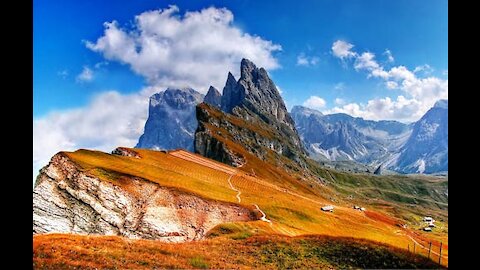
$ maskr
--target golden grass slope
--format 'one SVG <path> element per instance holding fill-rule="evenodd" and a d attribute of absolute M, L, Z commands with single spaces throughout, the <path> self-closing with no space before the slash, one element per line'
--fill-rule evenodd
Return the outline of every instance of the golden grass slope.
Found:
<path fill-rule="evenodd" d="M 141 157 L 140 159 L 103 153 L 98 151 L 82 150 L 64 153 L 85 171 L 106 181 L 110 181 L 127 189 L 130 176 L 139 177 L 159 184 L 166 187 L 170 187 L 205 198 L 237 204 L 237 192 L 231 188 L 228 180 L 232 174 L 231 184 L 241 192 L 241 205 L 253 209 L 255 204 L 264 211 L 271 224 L 260 220 L 242 223 L 240 227 L 244 233 L 265 235 L 276 234 L 295 236 L 310 234 L 319 234 L 340 237 L 353 237 L 381 242 L 404 249 L 413 244 L 412 239 L 420 238 L 409 230 L 395 226 L 401 221 L 371 207 L 365 212 L 354 210 L 348 203 L 340 201 L 333 203 L 328 199 L 335 192 L 332 188 L 320 185 L 311 179 L 302 179 L 300 174 L 289 173 L 244 152 L 247 162 L 242 168 L 234 168 L 182 150 L 169 153 L 138 149 L 134 149 Z M 320 211 L 320 207 L 331 203 L 336 206 L 333 213 Z M 223 225 L 219 225 L 214 229 L 219 236 Z M 444 249 L 443 254 L 448 255 L 448 249 Z M 448 263 L 447 257 L 442 262 Z"/>
<path fill-rule="evenodd" d="M 311 236 L 289 237 L 277 235 L 222 237 L 195 242 L 171 244 L 150 240 L 135 240 L 114 236 L 93 236 L 50 234 L 48 235 L 34 235 L 33 240 L 33 264 L 35 269 L 195 269 L 337 269 L 364 268 L 373 269 L 436 269 L 441 268 L 435 263 L 422 256 L 415 256 L 411 253 L 384 244 L 350 238 L 339 238 L 324 236 Z"/>

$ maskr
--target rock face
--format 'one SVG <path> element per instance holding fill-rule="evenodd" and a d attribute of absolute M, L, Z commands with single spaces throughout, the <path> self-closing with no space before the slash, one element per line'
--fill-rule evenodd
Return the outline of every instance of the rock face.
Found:
<path fill-rule="evenodd" d="M 379 165 L 378 167 L 374 172 L 375 175 L 382 175 L 383 171 L 382 169 L 382 165 Z"/>
<path fill-rule="evenodd" d="M 215 87 L 211 86 L 210 87 L 204 99 L 204 102 L 209 104 L 218 108 L 222 107 L 221 106 L 222 95 L 221 94 Z"/>
<path fill-rule="evenodd" d="M 246 108 L 252 113 L 258 116 L 268 124 L 277 126 L 283 132 L 288 133 L 292 136 L 291 140 L 301 148 L 301 143 L 295 128 L 294 122 L 287 110 L 283 100 L 274 83 L 269 77 L 264 68 L 258 68 L 250 61 L 246 59 L 242 59 L 241 64 L 241 76 L 235 86 L 233 76 L 229 73 L 222 99 L 222 110 L 227 113 L 236 113 L 232 110 L 236 107 Z"/>
<path fill-rule="evenodd" d="M 230 71 L 227 76 L 227 80 L 225 85 L 223 89 L 223 93 L 221 101 L 221 110 L 227 113 L 231 113 L 233 108 L 236 106 L 240 105 L 245 96 L 245 93 L 240 91 L 240 90 L 237 86 L 237 82 L 234 76 L 233 76 Z"/>
<path fill-rule="evenodd" d="M 132 150 L 124 147 L 118 147 L 112 151 L 112 154 L 117 155 L 123 156 L 132 157 L 140 159 L 141 157 L 138 152 Z"/>
<path fill-rule="evenodd" d="M 439 100 L 421 119 L 414 124 L 412 134 L 402 149 L 398 158 L 390 166 L 397 170 L 400 170 L 407 173 L 426 173 L 443 172 L 448 171 L 448 100 Z"/>
<path fill-rule="evenodd" d="M 198 239 L 202 238 L 208 230 L 221 223 L 235 221 L 246 221 L 256 219 L 255 215 L 248 209 L 232 204 L 212 201 L 171 189 L 143 179 L 132 177 L 126 180 L 128 184 L 128 188 L 106 181 L 101 180 L 84 172 L 64 154 L 60 153 L 54 156 L 49 164 L 42 169 L 37 179 L 33 193 L 33 233 L 43 233 L 52 232 L 90 234 L 116 235 L 134 238 L 155 239 L 168 242 L 180 242 Z"/>
<path fill-rule="evenodd" d="M 221 106 L 222 111 L 205 104 L 197 105 L 197 117 L 199 124 L 195 136 L 195 151 L 204 156 L 235 166 L 241 164 L 243 159 L 242 155 L 230 147 L 218 137 L 214 136 L 219 134 L 260 158 L 265 160 L 268 153 L 267 149 L 298 162 L 305 153 L 300 138 L 296 131 L 295 126 L 275 85 L 263 68 L 258 68 L 247 59 L 242 59 L 241 64 L 241 77 L 237 82 L 230 72 L 223 90 Z"/>
<path fill-rule="evenodd" d="M 169 88 L 163 92 L 155 94 L 150 97 L 149 110 L 149 116 L 145 125 L 144 133 L 140 138 L 136 148 L 159 149 L 174 149 L 181 148 L 193 151 L 193 143 L 194 133 L 197 127 L 197 121 L 195 115 L 195 106 L 203 101 L 204 97 L 203 95 L 190 88 L 182 89 L 173 89 Z"/>

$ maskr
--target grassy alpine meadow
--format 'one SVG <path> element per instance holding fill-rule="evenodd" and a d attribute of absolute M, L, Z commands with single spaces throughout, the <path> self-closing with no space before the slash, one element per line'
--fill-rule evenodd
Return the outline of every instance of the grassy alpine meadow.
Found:
<path fill-rule="evenodd" d="M 229 239 L 240 240 L 256 237 L 278 235 L 297 237 L 305 235 L 319 235 L 337 237 L 343 237 L 380 243 L 403 250 L 413 247 L 414 241 L 426 247 L 431 240 L 437 253 L 439 244 L 443 241 L 442 264 L 448 264 L 448 230 L 440 230 L 430 233 L 421 232 L 421 215 L 428 213 L 437 213 L 446 227 L 448 215 L 442 203 L 421 203 L 419 208 L 411 208 L 407 202 L 383 195 L 387 192 L 397 192 L 399 196 L 412 197 L 409 193 L 419 180 L 407 177 L 387 176 L 373 176 L 342 173 L 317 167 L 318 176 L 327 180 L 327 184 L 320 184 L 310 176 L 305 177 L 299 172 L 288 173 L 284 170 L 262 161 L 238 147 L 247 160 L 246 164 L 240 168 L 234 168 L 183 150 L 168 152 L 134 149 L 141 158 L 113 155 L 97 151 L 83 150 L 64 153 L 84 171 L 105 181 L 109 181 L 128 189 L 129 177 L 137 177 L 201 197 L 231 203 L 235 203 L 254 210 L 256 205 L 263 211 L 270 222 L 260 220 L 225 224 L 220 224 L 209 233 L 209 240 L 230 233 Z M 430 194 L 436 185 L 442 185 L 442 180 L 433 180 L 423 185 L 424 193 L 417 197 L 428 202 L 435 199 Z M 212 267 L 206 259 L 188 258 L 199 267 L 204 263 Z M 323 212 L 320 207 L 331 204 L 335 207 L 333 212 Z M 352 208 L 357 204 L 367 208 L 365 212 Z M 360 189 L 354 188 L 358 183 L 367 188 Z M 419 246 L 417 251 L 422 254 L 426 253 Z M 258 219 L 263 215 L 257 210 Z M 402 224 L 408 224 L 407 228 L 401 227 Z M 231 189 L 230 182 L 235 189 Z M 236 146 L 230 141 L 232 147 Z"/>
<path fill-rule="evenodd" d="M 363 268 L 438 269 L 442 267 L 423 256 L 415 255 L 402 249 L 376 242 L 345 237 L 335 237 L 319 235 L 311 235 L 292 237 L 277 235 L 261 235 L 238 237 L 238 235 L 228 234 L 201 241 L 187 243 L 171 244 L 150 240 L 135 240 L 112 236 L 94 236 L 55 234 L 35 235 L 33 239 L 34 250 L 33 261 L 35 269 L 154 269 L 158 268 L 175 269 L 217 269 L 221 268 L 234 269 L 330 269 Z"/>

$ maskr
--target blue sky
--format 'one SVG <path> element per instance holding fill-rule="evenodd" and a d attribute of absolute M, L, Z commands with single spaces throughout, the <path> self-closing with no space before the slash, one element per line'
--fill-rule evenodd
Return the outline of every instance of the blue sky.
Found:
<path fill-rule="evenodd" d="M 357 72 L 351 67 L 344 68 L 330 53 L 331 44 L 339 38 L 355 44 L 355 49 L 373 51 L 381 62 L 384 50 L 389 49 L 398 63 L 412 69 L 425 63 L 434 68 L 433 74 L 443 78 L 442 72 L 448 69 L 448 32 L 447 1 L 437 0 L 425 1 L 297 1 L 294 6 L 290 1 L 63 1 L 35 0 L 34 7 L 34 116 L 42 116 L 51 111 L 85 105 L 94 93 L 114 89 L 123 93 L 137 91 L 146 83 L 142 77 L 131 72 L 129 67 L 113 61 L 95 73 L 94 81 L 87 83 L 80 83 L 75 79 L 85 66 L 92 68 L 95 64 L 105 60 L 102 56 L 86 48 L 82 40 L 95 41 L 103 32 L 102 24 L 107 21 L 117 20 L 122 26 L 131 23 L 135 15 L 147 10 L 165 8 L 170 4 L 178 5 L 181 14 L 187 10 L 198 10 L 211 6 L 228 8 L 234 15 L 234 24 L 247 33 L 254 34 L 282 46 L 282 51 L 274 53 L 282 68 L 271 71 L 274 81 L 280 86 L 289 105 L 300 104 L 311 95 L 318 95 L 325 99 L 328 105 L 333 105 L 336 97 L 358 102 L 365 102 L 371 98 L 388 96 L 394 97 L 396 93 L 389 93 L 378 80 L 366 78 L 365 74 Z M 301 52 L 319 58 L 318 64 L 312 67 L 296 66 L 297 57 Z M 337 83 L 344 86 L 341 92 L 334 90 Z M 62 71 L 69 74 L 62 77 Z"/>
<path fill-rule="evenodd" d="M 142 132 L 148 107 L 148 96 L 169 86 L 191 86 L 203 92 L 212 84 L 221 90 L 228 71 L 239 73 L 238 64 L 242 57 L 248 57 L 258 65 L 266 68 L 281 91 L 289 109 L 294 105 L 305 105 L 328 113 L 343 112 L 369 119 L 391 119 L 407 122 L 416 121 L 439 98 L 448 98 L 448 2 L 441 0 L 415 0 L 387 1 L 381 0 L 269 1 L 247 0 L 225 1 L 149 1 L 145 0 L 79 1 L 35 0 L 34 5 L 34 70 L 33 75 L 34 111 L 34 166 L 43 163 L 57 151 L 86 147 L 107 150 L 116 145 L 133 146 Z M 193 14 L 189 20 L 185 14 L 188 10 Z"/>

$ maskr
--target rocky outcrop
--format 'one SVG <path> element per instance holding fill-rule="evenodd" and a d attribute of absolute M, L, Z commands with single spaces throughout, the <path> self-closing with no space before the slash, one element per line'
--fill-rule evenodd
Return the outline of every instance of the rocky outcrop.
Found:
<path fill-rule="evenodd" d="M 140 138 L 138 144 L 134 147 L 139 148 L 153 149 L 156 150 L 163 149 L 167 150 L 181 148 L 192 151 L 193 147 L 194 133 L 197 127 L 197 121 L 195 115 L 195 106 L 203 101 L 204 96 L 191 88 L 179 89 L 169 88 L 163 92 L 155 94 L 150 97 L 149 110 L 149 115 L 145 126 L 144 133 Z"/>
<path fill-rule="evenodd" d="M 195 137 L 195 151 L 203 156 L 234 166 L 238 167 L 246 162 L 242 152 L 246 151 L 263 160 L 277 164 L 282 161 L 278 157 L 274 161 L 267 158 L 275 155 L 287 157 L 297 162 L 302 163 L 302 154 L 297 151 L 288 138 L 283 137 L 279 131 L 268 125 L 257 116 L 253 116 L 245 109 L 237 107 L 233 110 L 238 114 L 243 113 L 245 118 L 230 114 L 226 114 L 210 105 L 204 103 L 197 105 L 197 118 L 199 122 Z"/>
<path fill-rule="evenodd" d="M 215 87 L 211 86 L 210 87 L 204 99 L 204 102 L 216 107 L 219 108 L 221 107 L 221 102 L 222 96 L 221 94 Z"/>
<path fill-rule="evenodd" d="M 238 87 L 237 86 L 237 82 L 235 78 L 232 74 L 230 71 L 227 76 L 227 80 L 225 85 L 223 89 L 223 93 L 221 101 L 221 110 L 227 113 L 231 113 L 233 108 L 236 106 L 240 105 L 242 101 L 244 98 L 245 93 L 244 92 L 240 92 Z"/>
<path fill-rule="evenodd" d="M 135 151 L 131 149 L 124 147 L 118 147 L 112 151 L 112 154 L 117 155 L 123 156 L 132 157 L 139 159 L 141 158 L 141 157 L 138 152 Z"/>
<path fill-rule="evenodd" d="M 375 175 L 381 175 L 383 174 L 383 170 L 382 165 L 379 165 L 375 171 L 374 172 Z"/>
<path fill-rule="evenodd" d="M 244 119 L 257 116 L 264 122 L 269 125 L 278 130 L 283 136 L 288 137 L 292 144 L 300 152 L 304 152 L 302 144 L 296 130 L 294 122 L 287 110 L 284 102 L 274 83 L 268 75 L 267 71 L 263 68 L 257 68 L 254 63 L 247 59 L 242 59 L 240 68 L 241 72 L 241 76 L 237 83 L 231 73 L 229 73 L 222 97 L 222 110 L 227 113 L 231 113 Z"/>
<path fill-rule="evenodd" d="M 50 232 L 113 235 L 135 238 L 155 239 L 168 242 L 180 242 L 198 239 L 202 238 L 208 230 L 221 223 L 236 221 L 244 221 L 256 219 L 255 214 L 250 210 L 234 204 L 213 201 L 165 187 L 141 178 L 126 176 L 118 183 L 102 180 L 83 171 L 62 152 L 54 156 L 49 164 L 42 169 L 37 179 L 33 193 L 33 233 L 46 233 Z"/>
<path fill-rule="evenodd" d="M 290 139 L 296 140 L 296 144 L 300 146 L 300 140 L 296 134 L 295 125 L 287 110 L 283 100 L 274 83 L 269 77 L 267 71 L 263 68 L 258 68 L 250 61 L 246 59 L 242 59 L 241 66 L 241 76 L 237 84 L 239 91 L 245 95 L 242 105 L 254 113 L 258 115 L 266 122 L 273 125 L 284 125 L 283 129 L 289 129 L 294 137 Z"/>
<path fill-rule="evenodd" d="M 242 59 L 241 64 L 241 77 L 237 82 L 230 72 L 223 90 L 221 106 L 222 111 L 203 103 L 197 106 L 197 119 L 199 123 L 195 137 L 195 152 L 199 153 L 204 156 L 235 166 L 242 163 L 242 154 L 227 144 L 226 139 L 265 161 L 268 151 L 272 151 L 276 154 L 284 156 L 295 161 L 299 161 L 306 156 L 292 119 L 286 109 L 285 105 L 275 85 L 268 75 L 265 69 L 257 67 L 247 59 Z"/>

